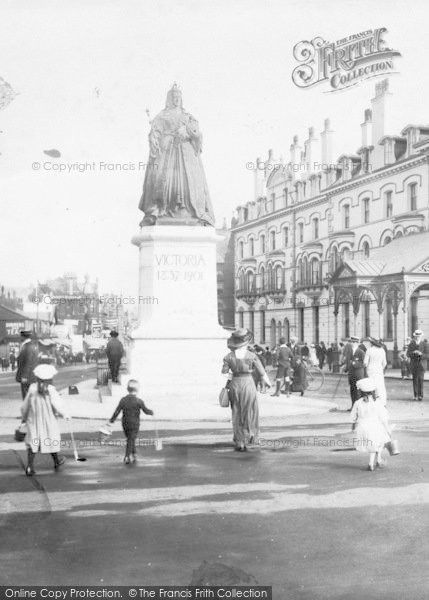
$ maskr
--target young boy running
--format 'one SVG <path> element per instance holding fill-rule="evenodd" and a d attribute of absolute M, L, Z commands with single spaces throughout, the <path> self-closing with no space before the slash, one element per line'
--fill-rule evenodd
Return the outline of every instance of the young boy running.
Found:
<path fill-rule="evenodd" d="M 139 383 L 135 380 L 130 380 L 127 386 L 128 394 L 121 399 L 110 420 L 110 424 L 114 422 L 122 410 L 122 425 L 127 440 L 125 456 L 124 460 L 125 464 L 130 464 L 130 456 L 131 454 L 135 463 L 136 457 L 136 452 L 135 441 L 139 431 L 140 421 L 140 410 L 146 414 L 153 415 L 153 411 L 146 407 L 143 401 L 137 397 L 139 389 Z"/>

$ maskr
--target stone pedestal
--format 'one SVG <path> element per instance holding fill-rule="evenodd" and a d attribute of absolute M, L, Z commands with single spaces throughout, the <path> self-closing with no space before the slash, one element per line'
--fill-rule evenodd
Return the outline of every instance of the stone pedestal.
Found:
<path fill-rule="evenodd" d="M 218 236 L 213 228 L 196 226 L 144 226 L 138 235 L 133 237 L 132 243 L 139 247 L 140 262 L 139 283 L 139 326 L 132 333 L 133 342 L 129 351 L 129 376 L 140 380 L 142 395 L 155 411 L 158 404 L 162 404 L 161 414 L 169 411 L 165 403 L 188 402 L 198 407 L 199 402 L 217 403 L 220 389 L 226 379 L 221 375 L 222 359 L 227 352 L 226 339 L 230 334 L 218 324 L 216 269 L 216 243 Z"/>

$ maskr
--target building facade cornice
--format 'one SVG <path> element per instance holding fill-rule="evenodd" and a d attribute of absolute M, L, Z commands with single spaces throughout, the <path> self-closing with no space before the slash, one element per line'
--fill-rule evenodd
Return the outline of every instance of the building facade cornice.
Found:
<path fill-rule="evenodd" d="M 336 196 L 345 192 L 381 179 L 387 176 L 393 175 L 407 170 L 420 164 L 429 163 L 429 154 L 414 156 L 380 169 L 375 172 L 362 175 L 352 180 L 331 186 L 316 196 L 284 208 L 279 210 L 245 222 L 238 225 L 231 229 L 231 232 L 235 234 L 250 227 L 262 225 L 279 218 L 299 212 L 319 205 Z"/>

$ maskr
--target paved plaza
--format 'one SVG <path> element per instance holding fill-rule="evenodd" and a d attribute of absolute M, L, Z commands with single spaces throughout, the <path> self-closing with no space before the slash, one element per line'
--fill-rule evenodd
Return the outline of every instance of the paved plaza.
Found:
<path fill-rule="evenodd" d="M 163 441 L 163 451 L 155 450 L 153 423 L 148 419 L 142 422 L 138 463 L 128 466 L 123 465 L 123 437 L 118 423 L 111 438 L 101 442 L 98 432 L 100 419 L 72 419 L 79 452 L 86 462 L 75 462 L 65 422 L 62 426 L 66 464 L 59 473 L 52 472 L 50 458 L 37 455 L 35 478 L 24 476 L 25 446 L 12 441 L 11 433 L 18 421 L 9 408 L 19 409 L 20 399 L 1 402 L 0 466 L 1 584 L 189 585 L 197 569 L 209 569 L 212 577 L 229 575 L 234 583 L 244 583 L 243 574 L 262 585 L 272 585 L 275 599 L 390 598 L 424 598 L 429 584 L 426 565 L 429 485 L 427 436 L 429 427 L 428 404 L 409 401 L 410 382 L 388 379 L 389 410 L 402 453 L 388 459 L 387 468 L 366 472 L 366 457 L 352 450 L 346 443 L 350 428 L 345 379 L 337 388 L 338 378 L 328 377 L 322 390 L 312 399 L 333 402 L 329 410 L 262 417 L 260 445 L 243 454 L 232 451 L 230 424 L 226 421 L 160 421 L 157 434 Z M 77 381 L 82 377 L 78 370 L 74 373 Z"/>

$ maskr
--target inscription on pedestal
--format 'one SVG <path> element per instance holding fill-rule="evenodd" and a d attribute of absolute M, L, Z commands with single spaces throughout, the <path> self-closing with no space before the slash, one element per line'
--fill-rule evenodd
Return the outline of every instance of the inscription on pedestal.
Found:
<path fill-rule="evenodd" d="M 157 267 L 182 267 L 181 269 L 161 268 L 157 270 L 157 276 L 158 280 L 175 282 L 180 281 L 190 282 L 193 281 L 202 281 L 204 278 L 204 271 L 196 269 L 206 266 L 206 262 L 203 255 L 199 254 L 164 254 L 160 255 L 155 255 L 155 259 Z M 182 270 L 184 266 L 187 270 Z"/>

